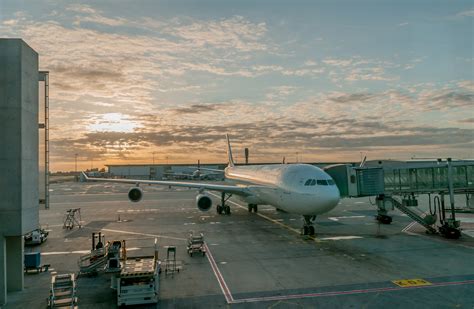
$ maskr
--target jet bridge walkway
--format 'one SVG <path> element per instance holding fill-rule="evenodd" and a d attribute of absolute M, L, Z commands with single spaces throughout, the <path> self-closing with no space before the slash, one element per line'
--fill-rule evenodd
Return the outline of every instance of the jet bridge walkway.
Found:
<path fill-rule="evenodd" d="M 439 193 L 449 194 L 449 176 L 448 164 L 444 162 L 427 164 L 418 164 L 414 163 L 409 166 L 397 167 L 389 167 L 383 168 L 384 174 L 384 193 L 394 195 Z M 463 194 L 474 193 L 474 162 L 471 163 L 452 161 L 452 182 L 454 194 Z"/>
<path fill-rule="evenodd" d="M 388 206 L 395 207 L 426 228 L 428 233 L 434 234 L 439 232 L 444 236 L 450 238 L 457 238 L 461 235 L 460 230 L 460 222 L 456 220 L 456 209 L 454 203 L 454 195 L 466 194 L 466 206 L 462 211 L 474 212 L 474 161 L 454 161 L 447 159 L 446 161 L 420 162 L 401 162 L 396 165 L 386 166 L 380 165 L 376 167 L 355 167 L 348 164 L 340 164 L 326 167 L 325 171 L 332 176 L 339 188 L 342 197 L 353 197 L 376 196 L 376 201 L 378 212 L 376 217 L 379 222 L 387 224 L 391 223 L 392 219 L 388 214 Z M 424 214 L 419 210 L 417 196 L 428 194 L 430 214 Z M 445 196 L 449 197 L 449 206 L 445 204 Z M 438 231 L 435 224 L 439 217 Z M 435 195 L 433 200 L 434 206 L 433 209 L 431 195 Z M 446 218 L 446 212 L 450 212 L 450 217 Z"/>

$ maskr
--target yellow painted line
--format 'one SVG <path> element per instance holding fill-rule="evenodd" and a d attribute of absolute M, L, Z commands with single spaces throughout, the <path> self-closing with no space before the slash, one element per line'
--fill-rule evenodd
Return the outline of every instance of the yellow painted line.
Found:
<path fill-rule="evenodd" d="M 301 235 L 301 231 L 297 229 L 291 227 L 267 216 L 257 212 L 255 214 L 269 221 L 295 233 L 299 235 Z M 229 200 L 228 199 L 227 203 L 231 203 L 242 209 L 248 210 L 248 208 L 237 203 Z M 322 241 L 316 237 L 312 236 L 305 236 L 313 240 L 318 243 Z M 209 192 L 208 193 L 218 198 L 220 198 L 220 196 L 216 194 Z"/>
<path fill-rule="evenodd" d="M 404 279 L 402 280 L 397 280 L 391 281 L 395 284 L 401 287 L 408 287 L 421 286 L 425 286 L 432 285 L 431 283 L 423 279 Z"/>

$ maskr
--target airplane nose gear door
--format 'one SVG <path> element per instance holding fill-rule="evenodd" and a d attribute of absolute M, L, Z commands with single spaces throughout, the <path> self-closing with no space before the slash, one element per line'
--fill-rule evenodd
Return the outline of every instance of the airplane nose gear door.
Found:
<path fill-rule="evenodd" d="M 313 222 L 316 218 L 316 216 L 305 215 L 303 216 L 304 224 L 301 230 L 301 235 L 305 235 L 314 236 L 315 234 L 315 229 L 313 225 Z"/>

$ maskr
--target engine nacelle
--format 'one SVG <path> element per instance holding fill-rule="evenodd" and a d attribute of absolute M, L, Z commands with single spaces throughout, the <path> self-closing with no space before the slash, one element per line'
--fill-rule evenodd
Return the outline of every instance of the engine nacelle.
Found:
<path fill-rule="evenodd" d="M 196 198 L 196 204 L 199 210 L 204 211 L 208 211 L 212 206 L 212 200 L 208 195 L 204 194 L 198 194 Z"/>
<path fill-rule="evenodd" d="M 133 187 L 129 190 L 128 195 L 128 197 L 130 201 L 134 202 L 138 202 L 142 199 L 143 195 L 143 192 L 141 188 L 137 187 Z"/>

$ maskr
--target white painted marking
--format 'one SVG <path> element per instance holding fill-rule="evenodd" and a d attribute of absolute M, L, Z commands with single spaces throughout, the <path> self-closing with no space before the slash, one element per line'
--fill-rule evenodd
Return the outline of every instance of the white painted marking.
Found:
<path fill-rule="evenodd" d="M 474 239 L 474 230 L 462 230 L 462 233 L 470 237 L 473 237 Z"/>
<path fill-rule="evenodd" d="M 66 251 L 68 252 L 64 251 L 66 252 L 42 252 L 41 255 L 62 255 L 69 254 L 72 252 Z"/>
<path fill-rule="evenodd" d="M 363 218 L 367 217 L 365 216 L 360 215 L 362 216 L 348 216 L 332 217 L 328 217 L 329 220 L 335 221 L 339 221 L 339 219 L 348 219 L 359 218 Z"/>
<path fill-rule="evenodd" d="M 214 274 L 225 297 L 228 304 L 234 302 L 234 299 L 217 265 L 211 252 L 206 244 L 204 244 L 205 248 L 207 252 L 206 256 L 210 264 Z"/>
<path fill-rule="evenodd" d="M 76 254 L 86 254 L 90 253 L 90 250 L 77 250 L 75 251 L 68 251 L 50 252 L 41 252 L 41 255 L 46 255 L 44 256 L 51 255 L 57 255 Z M 133 247 L 131 248 L 127 248 L 127 251 L 133 251 L 141 249 L 137 247 Z"/>
<path fill-rule="evenodd" d="M 184 223 L 185 227 L 187 225 L 194 225 L 197 223 L 192 222 L 190 223 Z M 211 222 L 211 224 L 212 224 L 212 223 Z"/>
<path fill-rule="evenodd" d="M 366 204 L 366 202 L 358 201 L 359 202 L 355 202 L 355 204 Z"/>
<path fill-rule="evenodd" d="M 219 263 L 223 265 L 227 264 L 228 263 L 224 261 L 222 262 Z"/>
<path fill-rule="evenodd" d="M 460 216 L 457 217 L 461 222 L 466 223 L 474 223 L 474 217 L 458 217 Z"/>
<path fill-rule="evenodd" d="M 402 231 L 403 232 L 408 233 L 411 228 L 418 223 L 415 221 L 414 221 L 412 222 L 405 227 Z"/>
<path fill-rule="evenodd" d="M 187 239 L 183 238 L 174 237 L 161 235 L 152 234 L 144 233 L 132 232 L 120 230 L 108 229 L 101 229 L 101 231 L 105 231 L 109 232 L 125 234 L 138 235 L 153 237 L 162 238 L 179 240 L 183 241 L 187 241 Z M 85 228 L 89 228 L 87 227 L 82 227 Z"/>
<path fill-rule="evenodd" d="M 337 237 L 329 237 L 319 239 L 321 240 L 345 240 L 356 239 L 360 239 L 364 237 L 358 236 L 339 236 Z"/>

